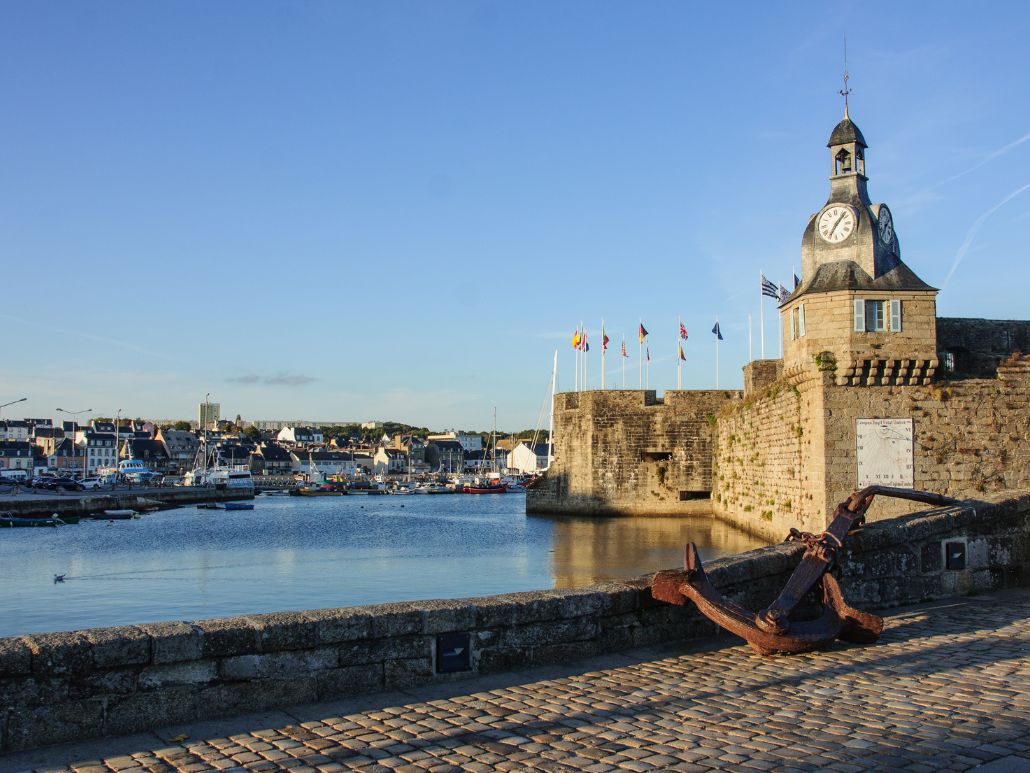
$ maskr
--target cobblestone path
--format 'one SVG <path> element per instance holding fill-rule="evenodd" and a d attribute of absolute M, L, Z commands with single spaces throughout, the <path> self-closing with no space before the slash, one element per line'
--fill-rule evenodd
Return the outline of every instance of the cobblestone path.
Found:
<path fill-rule="evenodd" d="M 985 771 L 1030 770 L 1030 589 L 919 606 L 890 615 L 881 643 L 871 646 L 837 646 L 826 652 L 787 657 L 761 657 L 727 639 L 714 639 L 695 649 L 640 650 L 563 667 L 540 669 L 405 692 L 363 697 L 226 721 L 167 728 L 158 733 L 59 747 L 0 758 L 0 770 L 167 771 L 236 770 L 490 771 L 799 770 L 965 770 L 983 765 Z"/>

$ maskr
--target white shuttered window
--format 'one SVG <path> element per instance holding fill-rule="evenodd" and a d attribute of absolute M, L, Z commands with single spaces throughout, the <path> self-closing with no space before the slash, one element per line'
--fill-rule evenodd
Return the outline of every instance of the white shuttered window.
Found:
<path fill-rule="evenodd" d="M 890 300 L 890 328 L 891 332 L 901 332 L 902 328 L 901 307 L 901 300 Z"/>
<path fill-rule="evenodd" d="M 856 298 L 854 300 L 854 324 L 853 329 L 857 332 L 865 332 L 865 303 L 864 299 Z"/>

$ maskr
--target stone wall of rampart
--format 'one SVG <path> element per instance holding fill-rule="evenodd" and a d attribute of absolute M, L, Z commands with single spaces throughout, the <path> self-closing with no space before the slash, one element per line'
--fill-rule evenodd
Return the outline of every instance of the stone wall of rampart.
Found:
<path fill-rule="evenodd" d="M 679 607 L 653 601 L 647 577 L 634 581 L 583 588 L 442 601 L 428 601 L 31 635 L 0 639 L 0 753 L 104 735 L 128 734 L 166 725 L 382 690 L 406 688 L 534 665 L 570 661 L 597 654 L 712 634 L 715 628 L 690 605 Z M 1030 582 L 1030 495 L 1024 491 L 873 524 L 849 540 L 839 575 L 850 603 L 869 609 Z M 705 568 L 713 584 L 731 598 L 757 611 L 778 595 L 803 549 L 797 543 L 777 545 L 714 561 Z M 468 649 L 467 670 L 446 674 L 440 663 Z M 962 565 L 949 568 L 946 557 L 956 552 L 961 544 Z"/>
<path fill-rule="evenodd" d="M 712 474 L 712 441 L 715 415 L 724 404 L 741 399 L 741 392 L 727 390 L 669 391 L 659 400 L 654 391 L 610 390 L 557 394 L 555 401 L 555 461 L 540 485 L 527 492 L 527 512 L 593 514 L 687 514 L 708 511 Z"/>

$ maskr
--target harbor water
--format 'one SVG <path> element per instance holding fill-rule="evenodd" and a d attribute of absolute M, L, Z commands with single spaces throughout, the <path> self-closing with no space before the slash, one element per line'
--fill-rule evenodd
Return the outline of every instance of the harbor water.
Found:
<path fill-rule="evenodd" d="M 558 587 L 584 586 L 607 580 L 631 578 L 681 565 L 684 543 L 696 541 L 704 560 L 761 546 L 763 542 L 710 518 L 546 518 L 526 515 L 524 494 L 489 495 L 294 497 L 257 497 L 254 511 L 204 510 L 192 506 L 144 515 L 139 520 L 91 521 L 53 528 L 0 530 L 0 579 L 6 591 L 0 598 L 0 636 L 107 626 L 439 598 L 458 598 Z"/>

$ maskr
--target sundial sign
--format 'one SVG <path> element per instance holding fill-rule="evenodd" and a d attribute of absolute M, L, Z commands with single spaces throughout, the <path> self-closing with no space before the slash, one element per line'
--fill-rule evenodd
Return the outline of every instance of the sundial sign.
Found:
<path fill-rule="evenodd" d="M 856 427 L 858 487 L 863 488 L 870 485 L 882 485 L 903 488 L 912 488 L 914 484 L 913 461 L 913 419 L 866 419 L 858 418 Z"/>

